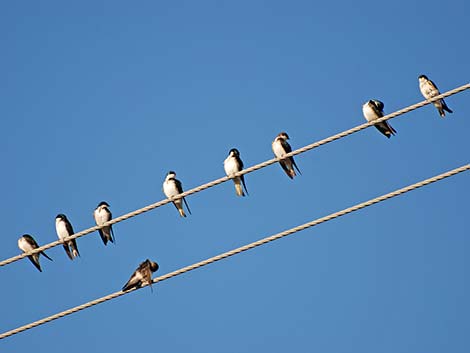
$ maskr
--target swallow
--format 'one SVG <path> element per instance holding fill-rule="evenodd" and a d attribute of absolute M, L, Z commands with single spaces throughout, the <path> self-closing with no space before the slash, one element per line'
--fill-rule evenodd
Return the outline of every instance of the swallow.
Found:
<path fill-rule="evenodd" d="M 37 243 L 31 235 L 25 234 L 23 236 L 18 239 L 18 247 L 24 252 L 28 252 L 33 250 L 39 247 Z M 39 271 L 42 272 L 42 270 L 39 261 L 39 257 L 41 253 L 44 257 L 45 257 L 51 261 L 54 261 L 43 251 L 30 255 L 29 254 L 28 258 Z"/>
<path fill-rule="evenodd" d="M 436 96 L 440 94 L 440 93 L 436 85 L 424 75 L 420 75 L 418 78 L 419 82 L 419 87 L 421 92 L 425 99 L 429 100 Z M 454 113 L 447 105 L 443 99 L 440 99 L 434 102 L 433 101 L 434 106 L 438 109 L 440 115 L 443 119 L 445 116 L 445 111 L 450 113 Z"/>
<path fill-rule="evenodd" d="M 373 121 L 380 118 L 384 116 L 383 108 L 384 110 L 384 105 L 381 101 L 375 100 L 369 100 L 364 104 L 362 108 L 365 119 L 369 122 Z M 395 135 L 396 131 L 387 121 L 383 121 L 374 125 L 378 130 L 388 138 L 389 138 L 393 135 Z"/>
<path fill-rule="evenodd" d="M 280 132 L 276 137 L 272 143 L 272 148 L 274 155 L 278 158 L 282 158 L 286 154 L 292 151 L 291 147 L 287 141 L 289 137 L 286 132 Z M 301 173 L 295 162 L 292 156 L 285 159 L 281 159 L 279 162 L 282 168 L 285 172 L 289 178 L 293 179 L 296 175 L 295 168 L 301 176 Z"/>
<path fill-rule="evenodd" d="M 169 171 L 167 175 L 163 184 L 163 191 L 167 198 L 172 199 L 179 194 L 183 193 L 183 190 L 181 182 L 175 178 L 177 174 L 173 171 Z M 173 201 L 173 203 L 179 212 L 182 218 L 187 216 L 184 211 L 182 201 L 185 205 L 190 215 L 191 213 L 188 204 L 184 197 Z"/>
<path fill-rule="evenodd" d="M 109 209 L 109 205 L 106 201 L 101 201 L 98 205 L 94 211 L 93 214 L 96 224 L 99 226 L 111 220 L 113 215 Z M 110 226 L 106 226 L 98 230 L 101 238 L 104 244 L 107 245 L 107 242 L 110 241 L 113 243 L 115 242 L 113 230 L 111 224 Z"/>
<path fill-rule="evenodd" d="M 152 291 L 153 291 L 152 286 L 152 273 L 157 271 L 159 267 L 157 263 L 147 259 L 139 265 L 139 266 L 131 276 L 127 283 L 123 286 L 122 291 L 126 291 L 135 288 L 139 288 L 146 285 L 150 285 Z"/>
<path fill-rule="evenodd" d="M 227 176 L 230 177 L 234 174 L 243 170 L 243 163 L 240 157 L 239 151 L 235 148 L 232 148 L 229 152 L 228 157 L 224 161 L 224 169 Z M 243 196 L 248 195 L 248 192 L 245 184 L 244 175 L 232 178 L 235 185 L 236 194 L 239 196 Z M 243 184 L 243 189 L 242 187 Z"/>
<path fill-rule="evenodd" d="M 64 214 L 58 214 L 56 217 L 56 231 L 59 238 L 61 240 L 74 234 L 74 232 L 71 224 L 67 218 Z M 72 260 L 80 255 L 77 246 L 75 238 L 64 243 L 63 242 L 63 246 L 69 258 Z"/>

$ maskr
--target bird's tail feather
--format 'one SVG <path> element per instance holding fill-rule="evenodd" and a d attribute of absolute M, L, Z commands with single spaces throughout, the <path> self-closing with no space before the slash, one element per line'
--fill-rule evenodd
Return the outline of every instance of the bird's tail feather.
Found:
<path fill-rule="evenodd" d="M 183 209 L 181 200 L 177 200 L 173 202 L 174 205 L 178 211 L 181 217 L 186 217 L 186 215 Z"/>
<path fill-rule="evenodd" d="M 177 209 L 181 217 L 186 217 L 186 215 L 183 208 L 181 204 L 179 204 L 178 206 L 177 204 Z"/>
<path fill-rule="evenodd" d="M 292 164 L 288 161 L 290 160 L 282 160 L 278 163 L 280 163 L 280 165 L 284 171 L 290 179 L 293 179 L 295 175 L 296 175 L 294 170 L 293 169 Z"/>
<path fill-rule="evenodd" d="M 445 107 L 444 109 L 445 102 L 443 100 L 439 100 L 435 102 L 434 101 L 434 106 L 437 108 L 439 113 L 442 118 L 444 118 L 446 114 L 445 113 Z"/>
<path fill-rule="evenodd" d="M 289 169 L 288 171 L 288 175 L 292 180 L 296 175 L 296 173 L 294 169 L 292 168 L 293 169 Z"/>
<path fill-rule="evenodd" d="M 438 110 L 441 117 L 444 118 L 446 114 L 445 113 L 444 109 L 441 107 L 439 107 Z"/>
<path fill-rule="evenodd" d="M 72 253 L 74 258 L 79 257 L 80 257 L 80 253 L 79 253 L 76 241 L 76 239 L 73 239 L 71 242 L 70 246 L 72 250 Z"/>
<path fill-rule="evenodd" d="M 234 180 L 236 192 L 237 196 L 245 196 L 243 191 L 242 186 L 239 180 L 237 181 Z"/>

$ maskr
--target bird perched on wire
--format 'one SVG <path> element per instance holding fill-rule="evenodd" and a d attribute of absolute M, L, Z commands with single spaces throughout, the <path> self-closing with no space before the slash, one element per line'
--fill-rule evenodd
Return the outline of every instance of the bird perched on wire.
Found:
<path fill-rule="evenodd" d="M 384 116 L 384 105 L 381 101 L 373 99 L 368 101 L 364 104 L 362 108 L 365 119 L 369 122 L 376 120 Z M 383 121 L 374 125 L 378 130 L 388 138 L 389 138 L 393 135 L 395 135 L 396 131 L 387 121 Z"/>
<path fill-rule="evenodd" d="M 70 222 L 64 214 L 58 214 L 56 217 L 56 230 L 58 237 L 61 241 L 65 238 L 70 236 L 74 234 L 72 226 Z M 63 246 L 69 258 L 72 260 L 75 258 L 80 256 L 77 245 L 76 239 L 63 242 Z"/>
<path fill-rule="evenodd" d="M 286 132 L 280 132 L 276 137 L 272 143 L 272 148 L 274 155 L 278 158 L 282 158 L 288 153 L 289 153 L 293 150 L 287 141 L 290 138 Z M 295 162 L 293 157 L 292 156 L 282 159 L 279 162 L 282 168 L 285 172 L 289 178 L 293 179 L 296 175 L 294 168 L 294 166 L 300 175 L 301 173 Z"/>
<path fill-rule="evenodd" d="M 111 220 L 113 215 L 109 209 L 109 205 L 106 201 L 101 201 L 98 205 L 94 211 L 93 214 L 96 224 L 99 226 Z M 108 241 L 113 243 L 115 242 L 113 229 L 111 224 L 110 226 L 106 226 L 98 230 L 101 238 L 104 244 L 106 246 Z"/>
<path fill-rule="evenodd" d="M 179 194 L 183 193 L 182 183 L 176 178 L 176 173 L 173 171 L 168 171 L 167 175 L 163 184 L 163 191 L 167 198 L 171 199 L 179 212 L 181 217 L 186 217 L 183 207 L 183 201 L 189 213 L 191 214 L 188 204 L 184 197 L 173 201 L 173 198 Z"/>
<path fill-rule="evenodd" d="M 37 243 L 34 238 L 30 235 L 28 234 L 24 234 L 23 236 L 18 239 L 18 247 L 24 252 L 28 252 L 33 250 L 39 247 Z M 39 252 L 28 256 L 29 259 L 37 269 L 41 272 L 42 272 L 42 270 L 39 261 L 39 257 L 41 254 L 45 257 L 51 261 L 54 261 L 43 251 Z"/>
<path fill-rule="evenodd" d="M 232 175 L 243 170 L 243 163 L 240 157 L 239 151 L 235 148 L 232 148 L 229 152 L 228 157 L 224 161 L 224 169 L 227 176 L 232 178 L 235 185 L 236 194 L 239 196 L 245 196 L 245 191 L 248 196 L 248 192 L 245 184 L 244 175 L 238 176 L 233 178 Z"/>
<path fill-rule="evenodd" d="M 159 267 L 157 263 L 148 259 L 143 262 L 138 267 L 131 276 L 127 283 L 123 286 L 122 291 L 126 291 L 135 288 L 139 288 L 146 285 L 150 285 L 152 291 L 153 291 L 152 286 L 152 273 L 157 271 Z"/>
<path fill-rule="evenodd" d="M 421 92 L 425 99 L 429 100 L 440 94 L 440 93 L 436 85 L 424 75 L 420 75 L 418 78 L 419 82 L 419 87 Z M 440 115 L 443 119 L 445 116 L 445 111 L 450 113 L 454 113 L 447 105 L 443 99 L 440 99 L 434 102 L 433 101 L 434 106 L 438 109 Z"/>

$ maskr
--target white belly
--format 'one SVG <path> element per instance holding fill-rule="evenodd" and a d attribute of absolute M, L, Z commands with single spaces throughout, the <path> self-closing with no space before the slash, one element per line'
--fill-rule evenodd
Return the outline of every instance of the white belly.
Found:
<path fill-rule="evenodd" d="M 66 227 L 65 223 L 61 220 L 56 223 L 56 231 L 58 236 L 61 240 L 70 235 L 67 230 Z"/>
<path fill-rule="evenodd" d="M 170 180 L 171 181 L 165 181 L 163 185 L 163 191 L 165 195 L 169 198 L 173 197 L 179 194 L 179 193 L 174 182 Z"/>
<path fill-rule="evenodd" d="M 105 210 L 101 209 L 101 210 L 94 210 L 95 220 L 98 226 L 110 220 L 109 213 L 108 214 Z"/>
<path fill-rule="evenodd" d="M 439 94 L 439 91 L 436 89 L 430 84 L 426 82 L 419 86 L 423 95 L 426 99 L 429 99 L 434 97 Z"/>
<path fill-rule="evenodd" d="M 284 156 L 286 153 L 280 141 L 279 140 L 275 140 L 272 144 L 272 149 L 276 157 L 280 158 Z"/>
<path fill-rule="evenodd" d="M 20 238 L 18 241 L 18 246 L 22 251 L 27 252 L 33 250 L 33 248 L 24 238 Z"/>
<path fill-rule="evenodd" d="M 225 173 L 229 176 L 235 173 L 241 171 L 238 169 L 238 165 L 236 162 L 235 158 L 231 157 L 228 157 L 224 162 L 224 167 Z"/>
<path fill-rule="evenodd" d="M 378 119 L 379 117 L 373 109 L 367 104 L 366 104 L 362 107 L 364 118 L 369 122 Z"/>

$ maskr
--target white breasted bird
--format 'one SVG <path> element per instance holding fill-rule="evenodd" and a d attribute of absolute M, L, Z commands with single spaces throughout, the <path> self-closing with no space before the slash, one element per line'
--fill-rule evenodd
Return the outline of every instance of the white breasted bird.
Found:
<path fill-rule="evenodd" d="M 282 158 L 288 153 L 289 153 L 293 150 L 287 141 L 289 137 L 286 132 L 280 132 L 276 137 L 272 143 L 272 148 L 274 155 L 278 158 Z M 294 166 L 300 175 L 301 173 L 295 162 L 293 156 L 286 158 L 279 161 L 282 168 L 285 172 L 289 178 L 293 179 L 296 175 L 294 168 Z"/>
<path fill-rule="evenodd" d="M 150 285 L 152 291 L 153 291 L 152 286 L 152 273 L 157 271 L 159 267 L 157 263 L 148 259 L 143 262 L 138 267 L 131 276 L 127 283 L 123 286 L 122 291 L 126 291 L 135 288 L 139 288 L 145 285 Z"/>
<path fill-rule="evenodd" d="M 71 224 L 67 218 L 64 214 L 58 214 L 56 217 L 56 231 L 59 239 L 61 240 L 74 234 L 74 232 Z M 63 246 L 69 258 L 72 260 L 80 255 L 77 246 L 76 239 L 73 239 L 63 243 Z"/>
<path fill-rule="evenodd" d="M 189 213 L 191 214 L 188 204 L 184 197 L 173 201 L 173 198 L 179 194 L 183 193 L 182 185 L 180 181 L 176 179 L 176 173 L 173 171 L 169 171 L 167 175 L 163 184 L 163 191 L 167 198 L 171 199 L 182 217 L 186 217 L 183 207 L 183 201 Z"/>
<path fill-rule="evenodd" d="M 111 220 L 113 215 L 109 209 L 109 205 L 106 201 L 101 201 L 98 205 L 94 211 L 93 214 L 97 226 L 99 226 Z M 98 230 L 101 238 L 104 244 L 106 246 L 108 241 L 114 243 L 115 241 L 112 226 L 107 226 Z"/>
<path fill-rule="evenodd" d="M 381 101 L 372 99 L 366 102 L 362 107 L 364 118 L 369 122 L 376 120 L 384 116 L 384 105 Z M 396 131 L 387 121 L 383 121 L 374 125 L 378 130 L 388 138 L 389 138 L 393 135 L 395 135 Z"/>
<path fill-rule="evenodd" d="M 419 87 L 421 92 L 425 99 L 429 100 L 440 94 L 440 93 L 436 85 L 424 75 L 420 75 L 418 78 L 419 82 Z M 454 112 L 448 107 L 443 99 L 440 99 L 434 102 L 433 101 L 434 106 L 438 109 L 440 116 L 444 118 L 445 116 L 445 111 L 450 113 Z"/>
<path fill-rule="evenodd" d="M 18 247 L 24 252 L 28 252 L 33 250 L 39 247 L 37 243 L 34 238 L 30 235 L 28 234 L 24 234 L 23 236 L 18 239 Z M 39 261 L 39 257 L 41 254 L 51 261 L 53 260 L 43 251 L 42 251 L 29 256 L 28 257 L 29 259 L 37 269 L 41 272 L 42 272 L 42 270 Z"/>
<path fill-rule="evenodd" d="M 244 175 L 233 177 L 233 173 L 234 174 L 243 170 L 243 163 L 240 157 L 239 151 L 235 148 L 232 148 L 229 152 L 228 157 L 224 161 L 224 169 L 227 176 L 232 178 L 235 185 L 236 194 L 239 196 L 243 196 L 248 195 L 248 192 L 245 184 Z"/>

